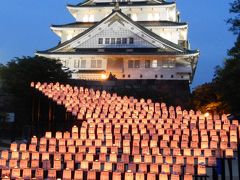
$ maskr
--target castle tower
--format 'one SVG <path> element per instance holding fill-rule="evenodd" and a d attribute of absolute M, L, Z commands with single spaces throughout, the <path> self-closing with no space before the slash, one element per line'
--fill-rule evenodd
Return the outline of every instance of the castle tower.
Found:
<path fill-rule="evenodd" d="M 68 5 L 67 8 L 76 20 L 76 22 L 63 25 L 54 25 L 50 28 L 61 38 L 61 43 L 55 47 L 45 51 L 37 51 L 37 55 L 62 61 L 63 66 L 72 70 L 72 79 L 99 80 L 107 78 L 110 74 L 114 75 L 117 79 L 130 80 L 137 80 L 141 79 L 146 80 L 175 80 L 192 82 L 199 55 L 199 50 L 190 50 L 190 46 L 188 40 L 188 24 L 184 22 L 180 22 L 180 14 L 177 9 L 175 2 L 167 2 L 163 0 L 122 0 L 118 2 L 109 0 L 88 0 L 84 2 L 76 5 Z"/>

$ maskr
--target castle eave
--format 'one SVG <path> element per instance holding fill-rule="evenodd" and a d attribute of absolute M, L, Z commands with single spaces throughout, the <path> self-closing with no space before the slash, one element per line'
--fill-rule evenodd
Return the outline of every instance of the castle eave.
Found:
<path fill-rule="evenodd" d="M 165 7 L 170 6 L 170 7 L 175 5 L 175 2 L 171 2 L 149 1 L 142 1 L 134 2 L 130 1 L 132 2 L 119 2 L 119 5 L 122 9 L 122 7 L 135 6 L 163 6 Z M 88 2 L 80 3 L 76 5 L 74 5 L 68 4 L 67 7 L 69 9 L 75 9 L 89 7 L 89 8 L 94 7 L 94 8 L 97 7 L 114 7 L 115 5 L 115 3 L 113 2 L 102 2 L 98 3 L 90 2 L 90 1 Z"/>

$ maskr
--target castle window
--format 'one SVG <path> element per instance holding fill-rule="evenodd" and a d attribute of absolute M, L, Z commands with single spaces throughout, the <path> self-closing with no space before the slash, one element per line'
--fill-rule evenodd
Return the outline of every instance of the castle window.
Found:
<path fill-rule="evenodd" d="M 98 44 L 103 44 L 103 38 L 99 38 L 98 40 Z"/>
<path fill-rule="evenodd" d="M 117 38 L 117 42 L 115 43 L 120 44 L 121 44 L 121 38 Z"/>
<path fill-rule="evenodd" d="M 145 60 L 145 68 L 150 68 L 151 61 L 149 60 Z"/>
<path fill-rule="evenodd" d="M 110 42 L 110 38 L 105 38 L 105 44 L 109 44 Z"/>
<path fill-rule="evenodd" d="M 88 22 L 88 15 L 84 15 L 83 18 L 83 22 Z"/>
<path fill-rule="evenodd" d="M 157 68 L 157 60 L 152 60 L 152 66 L 150 67 L 154 68 Z"/>
<path fill-rule="evenodd" d="M 162 64 L 163 69 L 164 68 L 168 68 L 168 61 L 163 61 Z"/>
<path fill-rule="evenodd" d="M 157 76 L 159 75 L 155 75 L 155 78 L 159 77 Z"/>
<path fill-rule="evenodd" d="M 149 13 L 148 16 L 148 20 L 151 20 L 149 21 L 153 20 L 153 16 L 152 13 Z"/>
<path fill-rule="evenodd" d="M 132 14 L 131 18 L 132 18 L 133 21 L 137 21 L 137 14 Z"/>
<path fill-rule="evenodd" d="M 141 74 L 140 77 L 141 78 L 144 76 Z"/>
<path fill-rule="evenodd" d="M 86 60 L 81 60 L 81 68 L 86 68 Z"/>
<path fill-rule="evenodd" d="M 129 44 L 134 44 L 134 39 L 133 38 L 129 38 Z"/>
<path fill-rule="evenodd" d="M 66 67 L 68 66 L 68 61 L 67 60 L 63 60 L 61 61 L 63 66 Z"/>
<path fill-rule="evenodd" d="M 158 20 L 156 21 L 160 20 L 159 13 L 155 13 L 154 16 L 154 20 Z"/>
<path fill-rule="evenodd" d="M 115 44 L 115 38 L 111 38 L 111 44 Z"/>
<path fill-rule="evenodd" d="M 67 35 L 67 40 L 68 40 L 72 39 L 72 35 L 70 34 Z"/>
<path fill-rule="evenodd" d="M 140 61 L 138 60 L 134 60 L 134 68 L 140 68 Z"/>
<path fill-rule="evenodd" d="M 134 61 L 133 60 L 129 60 L 128 63 L 128 68 L 133 68 L 134 66 Z"/>
<path fill-rule="evenodd" d="M 101 68 L 102 66 L 102 60 L 97 60 L 97 68 Z"/>
<path fill-rule="evenodd" d="M 122 44 L 127 44 L 127 38 L 122 38 Z"/>
<path fill-rule="evenodd" d="M 140 68 L 140 61 L 138 60 L 129 60 L 128 63 L 128 68 Z"/>
<path fill-rule="evenodd" d="M 92 13 L 89 17 L 89 22 L 94 22 L 94 15 Z"/>
<path fill-rule="evenodd" d="M 173 60 L 169 60 L 168 63 L 169 68 L 174 68 L 175 65 Z"/>
<path fill-rule="evenodd" d="M 129 73 L 128 78 L 130 78 L 131 77 Z"/>
<path fill-rule="evenodd" d="M 97 66 L 96 62 L 97 64 L 96 60 L 91 60 L 91 68 L 96 68 L 96 64 Z"/>
<path fill-rule="evenodd" d="M 74 68 L 79 68 L 80 64 L 80 60 L 74 60 Z"/>
<path fill-rule="evenodd" d="M 157 66 L 160 67 L 162 67 L 162 63 L 163 65 L 162 60 L 158 60 L 157 62 Z"/>

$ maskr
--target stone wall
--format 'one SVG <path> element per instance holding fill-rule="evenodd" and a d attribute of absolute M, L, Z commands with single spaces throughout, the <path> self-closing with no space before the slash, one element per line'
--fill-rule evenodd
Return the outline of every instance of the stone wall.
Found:
<path fill-rule="evenodd" d="M 186 108 L 189 108 L 190 102 L 190 91 L 189 82 L 184 80 L 180 81 L 176 80 L 127 80 L 105 81 L 101 81 L 103 82 L 95 81 L 73 80 L 71 80 L 69 84 L 74 85 L 81 86 L 95 89 L 96 90 L 106 90 L 111 93 L 115 92 L 122 96 L 126 95 L 129 96 L 133 96 L 136 98 L 150 98 L 157 102 L 165 102 L 169 105 L 173 105 L 175 106 L 179 105 Z"/>

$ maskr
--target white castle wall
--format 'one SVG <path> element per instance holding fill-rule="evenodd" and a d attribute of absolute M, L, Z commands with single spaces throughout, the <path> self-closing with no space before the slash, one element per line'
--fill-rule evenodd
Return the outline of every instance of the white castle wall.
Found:
<path fill-rule="evenodd" d="M 172 21 L 176 22 L 178 20 L 177 17 L 177 13 L 176 6 L 177 5 L 173 4 L 172 5 L 162 6 L 139 6 L 120 6 L 122 12 L 130 17 L 134 20 L 141 21 Z M 96 22 L 100 21 L 112 12 L 112 9 L 114 9 L 114 4 L 113 7 L 90 7 L 85 8 L 83 7 L 79 8 L 75 8 L 67 7 L 78 22 Z"/>

